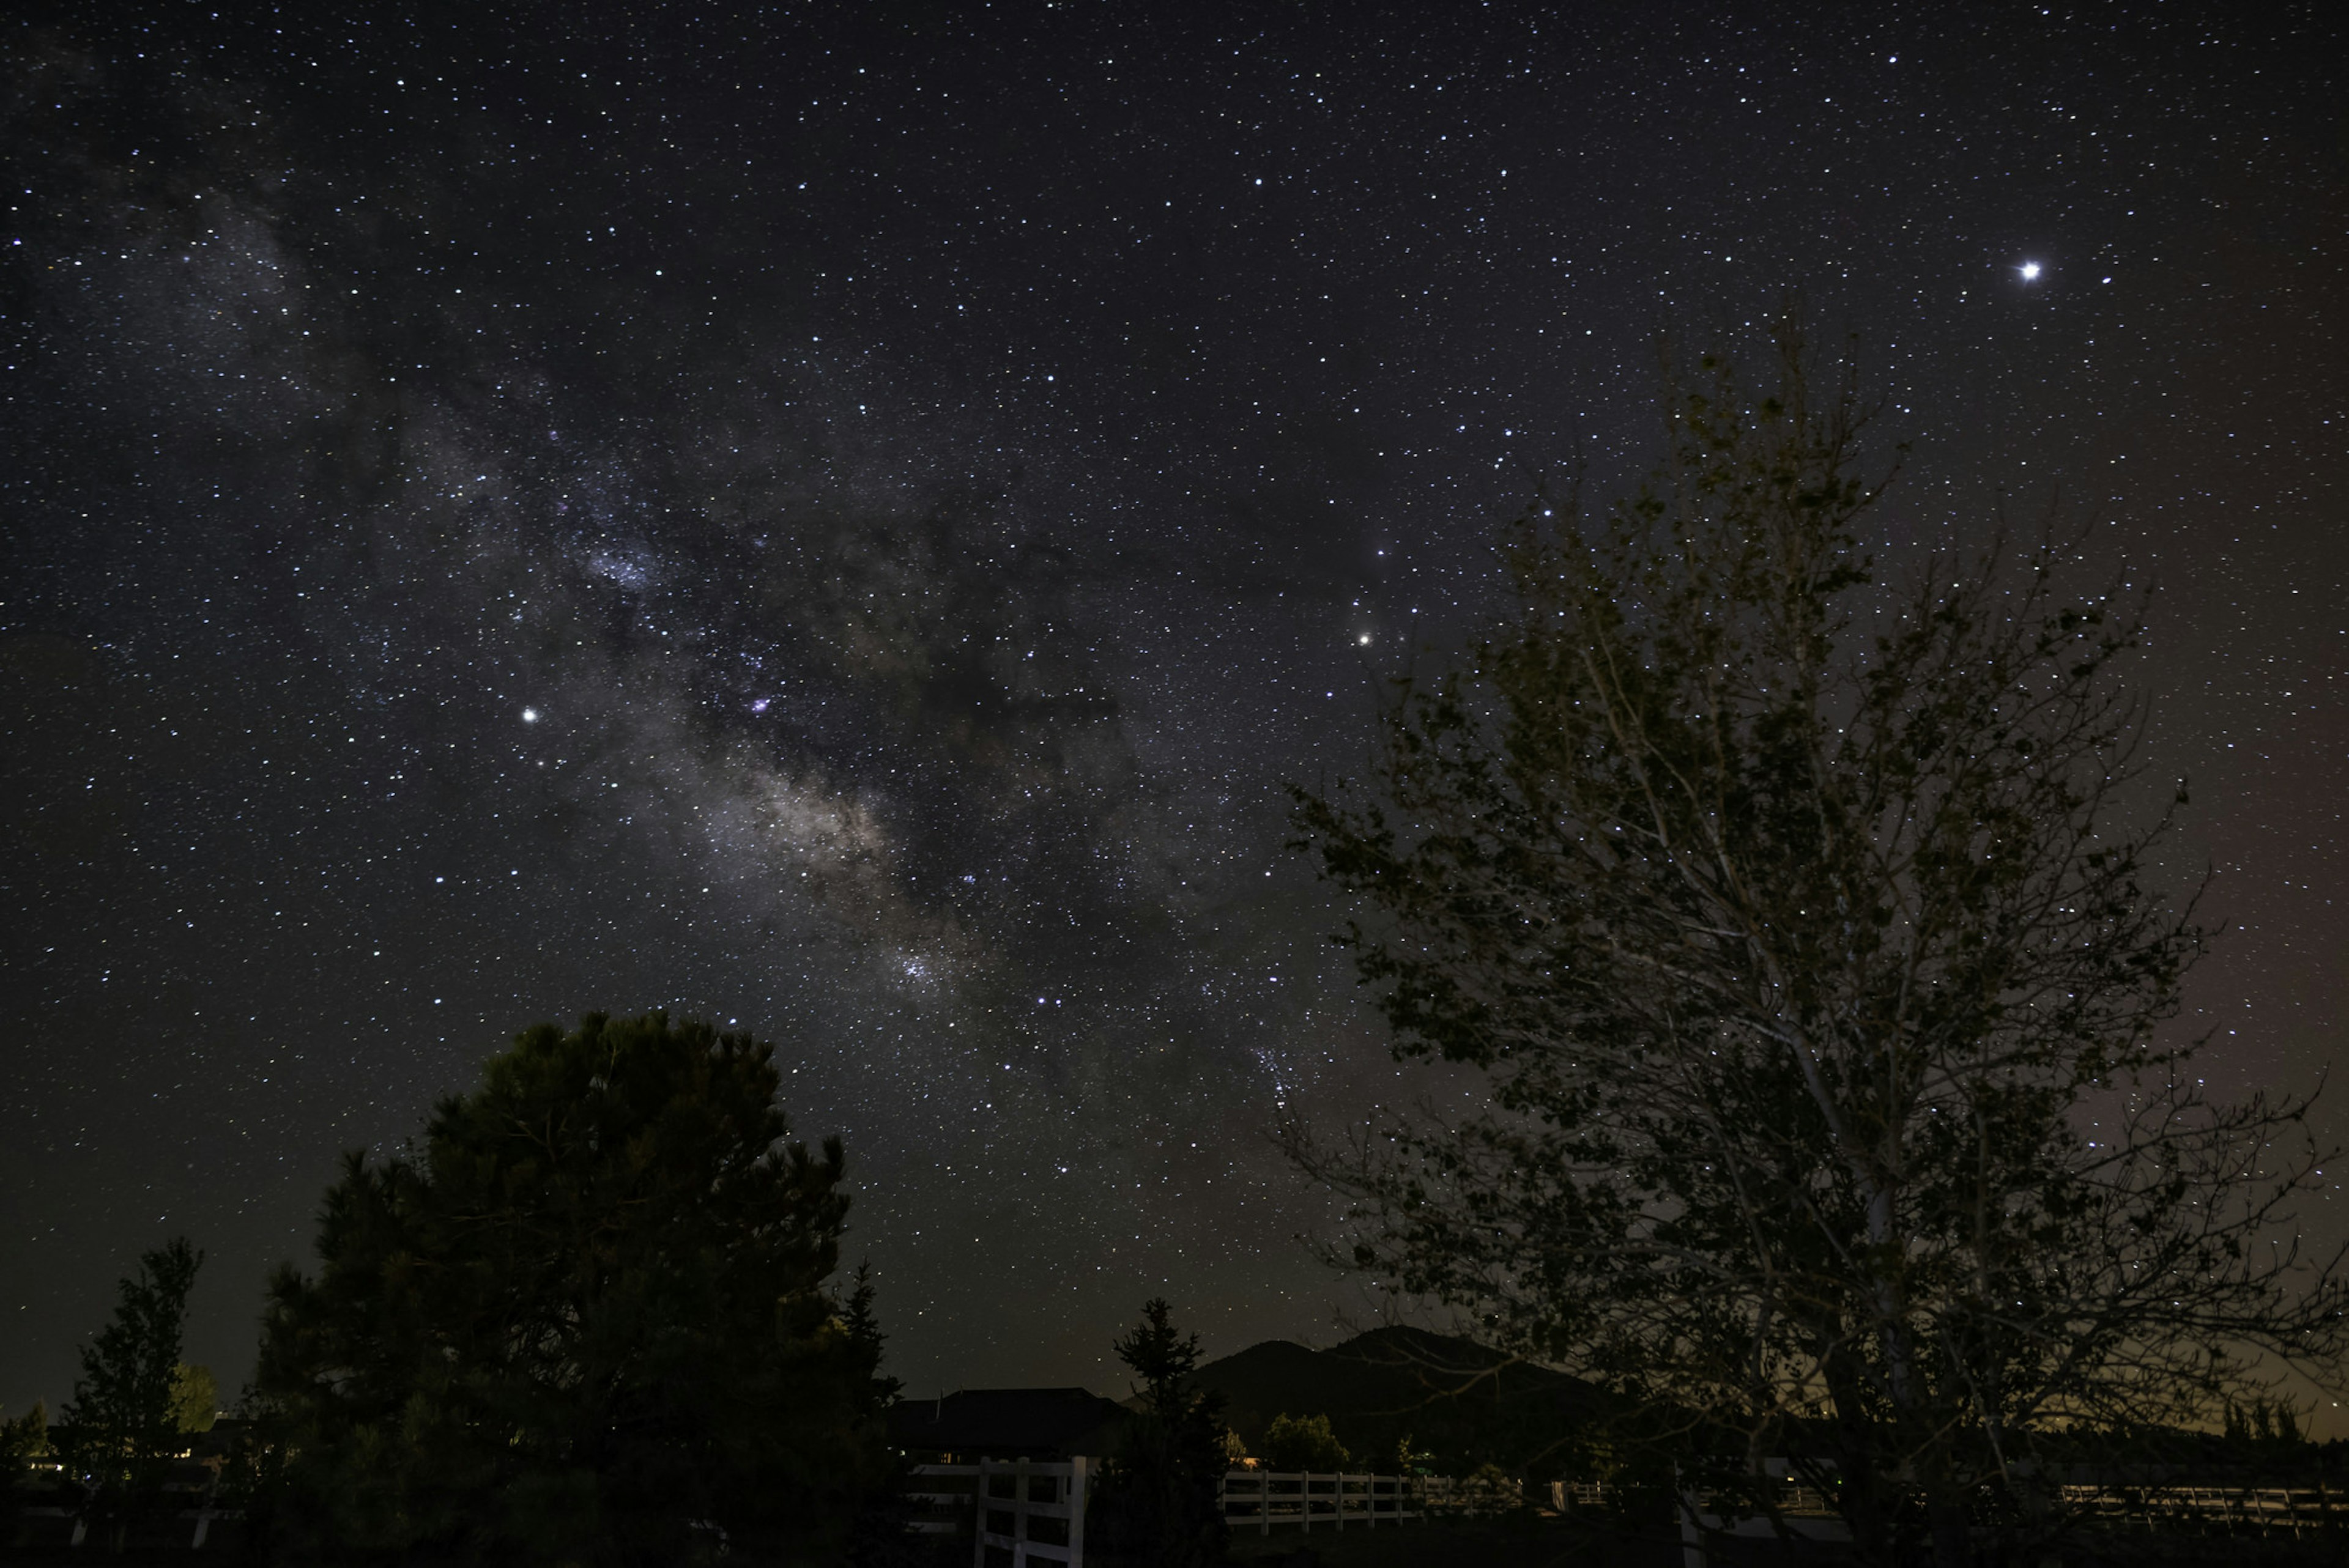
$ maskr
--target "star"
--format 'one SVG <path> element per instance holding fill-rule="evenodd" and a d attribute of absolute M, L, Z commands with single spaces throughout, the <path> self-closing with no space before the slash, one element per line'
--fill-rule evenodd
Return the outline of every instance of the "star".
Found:
<path fill-rule="evenodd" d="M 2084 71 L 2116 67 L 2102 24 L 2057 8 L 1985 81 L 1933 64 L 1965 31 L 1922 10 L 1842 56 L 1873 129 L 1807 102 L 1813 38 L 1791 14 L 1703 64 L 1637 29 L 1588 42 L 1592 93 L 1528 119 L 1518 99 L 1533 6 L 1496 5 L 1428 35 L 1274 9 L 1243 60 L 1213 26 L 1102 25 L 1061 39 L 974 22 L 952 50 L 857 75 L 898 48 L 885 15 L 823 26 L 833 52 L 697 35 L 651 64 L 627 37 L 515 36 L 466 7 L 435 48 L 440 98 L 404 86 L 398 139 L 372 129 L 407 57 L 290 6 L 272 26 L 77 8 L 44 134 L 0 149 L 20 182 L 8 255 L 45 257 L 0 411 L 0 442 L 43 455 L 0 635 L 13 747 L 0 822 L 29 824 L 43 969 L 5 1022 L 68 1018 L 54 1072 L 0 1092 L 0 1188 L 50 1171 L 76 1261 L 34 1266 L 28 1233 L 0 1235 L 0 1278 L 50 1278 L 0 1340 L 0 1404 L 57 1403 L 129 1260 L 150 1182 L 208 1261 L 185 1354 L 239 1383 L 254 1348 L 247 1305 L 347 1144 L 390 1147 L 518 1029 L 595 1007 L 731 1021 L 777 1046 L 802 1135 L 838 1131 L 904 1222 L 870 1233 L 896 1376 L 1059 1385 L 1118 1373 L 1109 1338 L 1197 1234 L 1230 1250 L 1175 1311 L 1227 1349 L 1323 1324 L 1315 1189 L 1257 1140 L 1217 1138 L 1213 1191 L 1142 1202 L 1211 1160 L 1163 1125 L 1250 1126 L 1277 1101 L 1348 1119 L 1386 1091 L 1385 1047 L 1343 964 L 1289 971 L 1338 916 L 1318 893 L 1250 891 L 1292 836 L 1278 780 L 1357 771 L 1384 677 L 1474 648 L 1507 597 L 1503 531 L 1588 459 L 1595 511 L 1653 456 L 1647 331 L 1678 325 L 1699 354 L 1812 277 L 1885 421 L 1953 491 L 2093 473 L 2100 537 L 2153 553 L 2210 643 L 2147 649 L 2137 675 L 2166 695 L 2147 762 L 2181 774 L 2232 766 L 2268 705 L 2296 760 L 2232 771 L 2189 820 L 2226 842 L 2228 913 L 2309 941 L 2222 943 L 2197 985 L 2338 1001 L 2316 952 L 2349 943 L 2349 902 L 2318 885 L 2349 853 L 2325 790 L 2311 590 L 2338 566 L 2322 499 L 2349 485 L 2349 443 L 2308 339 L 2349 325 L 2349 248 L 2301 249 L 2299 151 L 2240 131 L 2331 110 L 2304 17 L 2229 40 L 2136 38 L 2127 92 L 2073 119 Z M 2131 274 L 2025 310 L 1982 271 L 2006 244 L 2041 238 Z M 2312 1073 L 2333 1048 L 2316 1021 L 2261 1003 L 2238 1042 L 2245 1073 Z M 388 420 L 361 462 L 268 398 Z M 2186 526 L 2170 496 L 2259 521 L 2262 571 L 2233 573 L 2234 530 Z M 316 147 L 296 201 L 259 191 L 243 149 Z M 112 1074 L 126 984 L 176 1020 Z M 984 137 L 939 100 L 1007 48 Z M 238 139 L 159 140 L 217 91 L 240 100 Z M 1357 185 L 1254 172 L 1274 158 L 1414 170 Z M 1630 177 L 1662 136 L 1684 137 L 1685 177 Z M 792 137 L 737 123 L 756 72 Z M 981 1184 L 938 1154 L 988 1143 L 1010 1152 Z M 149 1093 L 184 1051 L 207 1067 L 166 1109 Z M 1133 123 L 1166 133 L 1141 181 L 1120 139 Z M 1932 530 L 1962 554 L 1977 521 L 1934 501 Z M 109 1142 L 44 1133 L 82 1103 Z M 282 1053 L 306 1037 L 352 1042 L 288 1072 Z M 248 332 L 181 328 L 216 308 L 254 312 Z M 584 130 L 666 160 L 581 156 Z M 2051 263 L 2015 256 L 2011 281 L 2036 291 Z M 1388 614 L 1413 633 L 1371 659 Z"/>

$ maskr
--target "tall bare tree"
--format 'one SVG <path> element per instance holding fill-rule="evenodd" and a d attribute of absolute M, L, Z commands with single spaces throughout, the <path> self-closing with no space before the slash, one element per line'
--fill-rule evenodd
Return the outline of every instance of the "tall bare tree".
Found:
<path fill-rule="evenodd" d="M 1901 586 L 1882 582 L 1861 531 L 1885 490 L 1857 456 L 1867 413 L 1847 375 L 1819 393 L 1795 333 L 1785 333 L 1771 396 L 1747 397 L 1717 359 L 1671 378 L 1668 459 L 1648 488 L 1596 519 L 1565 500 L 1533 507 L 1510 550 L 1516 617 L 1444 677 L 1403 685 L 1371 785 L 1298 794 L 1301 843 L 1358 905 L 1343 936 L 1378 992 L 1400 1055 L 1482 1068 L 1491 1093 L 1475 1115 L 1396 1114 L 1334 1144 L 1290 1130 L 1297 1158 L 1353 1201 L 1352 1261 L 1404 1291 L 1452 1304 L 1500 1346 L 1588 1374 L 1687 1420 L 1748 1469 L 1788 1453 L 1837 1500 L 1868 1555 L 1961 1561 L 1986 1496 L 2030 1504 L 2033 1448 L 2053 1431 L 2202 1423 L 2283 1361 L 2330 1364 L 2344 1340 L 2339 1271 L 2299 1246 L 2292 1203 L 2314 1180 L 2301 1099 L 2209 1099 L 2170 1020 L 2202 934 L 2145 881 L 2174 810 L 2138 759 L 2143 707 L 2116 677 L 2139 639 L 2142 600 L 2121 577 L 2078 603 L 2063 594 L 2073 552 L 2056 543 L 1930 562 Z"/>

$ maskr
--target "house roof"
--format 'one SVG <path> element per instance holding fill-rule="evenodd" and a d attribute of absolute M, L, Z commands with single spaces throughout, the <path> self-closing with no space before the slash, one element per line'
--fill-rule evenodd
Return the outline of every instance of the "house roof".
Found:
<path fill-rule="evenodd" d="M 891 1408 L 889 1425 L 892 1442 L 899 1448 L 974 1453 L 996 1457 L 1098 1456 L 1105 1453 L 1126 1414 L 1116 1403 L 1081 1387 L 967 1389 L 934 1399 L 902 1400 Z"/>

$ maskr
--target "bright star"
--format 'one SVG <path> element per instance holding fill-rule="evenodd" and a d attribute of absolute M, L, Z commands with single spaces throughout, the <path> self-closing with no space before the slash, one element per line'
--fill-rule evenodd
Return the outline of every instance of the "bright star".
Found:
<path fill-rule="evenodd" d="M 2041 273 L 2041 264 L 2035 262 L 2027 262 L 2021 264 L 2018 270 L 2022 280 L 2027 282 L 2035 281 Z"/>
<path fill-rule="evenodd" d="M 522 710 L 521 718 L 525 724 L 533 724 L 538 721 L 540 715 L 538 710 L 533 707 L 526 707 Z"/>
<path fill-rule="evenodd" d="M 1358 636 L 1358 643 L 1362 645 L 1368 645 L 1372 640 L 1371 634 L 1363 634 Z"/>

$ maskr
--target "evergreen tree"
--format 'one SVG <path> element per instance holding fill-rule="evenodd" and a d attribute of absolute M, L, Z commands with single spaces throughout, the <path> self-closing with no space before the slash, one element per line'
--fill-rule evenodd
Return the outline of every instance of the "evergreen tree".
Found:
<path fill-rule="evenodd" d="M 894 1453 L 885 1474 L 867 1493 L 854 1521 L 848 1552 L 851 1568 L 931 1568 L 936 1561 L 931 1541 L 915 1532 L 916 1511 L 910 1493 L 914 1491 L 911 1460 L 902 1453 Z M 877 1399 L 885 1408 L 897 1400 L 903 1380 L 881 1372 L 886 1340 L 874 1310 L 876 1294 L 868 1263 L 859 1263 L 843 1306 L 842 1325 L 872 1379 Z"/>
<path fill-rule="evenodd" d="M 182 1237 L 141 1255 L 137 1274 L 119 1282 L 115 1316 L 80 1353 L 81 1373 L 63 1414 L 67 1470 L 88 1488 L 86 1517 L 118 1532 L 132 1515 L 157 1505 L 168 1465 L 187 1448 L 174 1397 L 188 1298 L 203 1257 Z"/>
<path fill-rule="evenodd" d="M 885 1406 L 894 1402 L 904 1386 L 901 1379 L 880 1372 L 885 1351 L 885 1338 L 874 1306 L 878 1294 L 871 1279 L 870 1262 L 861 1262 L 852 1276 L 852 1287 L 843 1304 L 842 1323 L 851 1343 L 869 1370 L 878 1400 Z"/>
<path fill-rule="evenodd" d="M 1226 1464 L 1222 1396 L 1195 1387 L 1200 1341 L 1174 1329 L 1168 1302 L 1155 1297 L 1144 1305 L 1143 1322 L 1114 1344 L 1115 1353 L 1139 1381 L 1134 1392 L 1141 1409 L 1125 1426 L 1088 1514 L 1088 1549 L 1097 1542 L 1113 1561 L 1138 1568 L 1188 1568 L 1222 1561 L 1227 1535 L 1220 1503 L 1220 1487 Z"/>
<path fill-rule="evenodd" d="M 417 1144 L 381 1162 L 353 1154 L 325 1201 L 315 1278 L 285 1268 L 273 1281 L 255 1386 L 286 1465 L 275 1530 L 284 1547 L 335 1556 L 429 1551 L 480 1561 L 616 1563 L 672 1561 L 719 1538 L 754 1553 L 762 1542 L 834 1547 L 885 1467 L 877 1337 L 868 1289 L 843 1313 L 827 1291 L 848 1205 L 838 1140 L 815 1151 L 789 1140 L 769 1046 L 655 1014 L 626 1022 L 591 1015 L 575 1032 L 538 1026 L 487 1065 L 478 1091 L 441 1101 Z"/>

